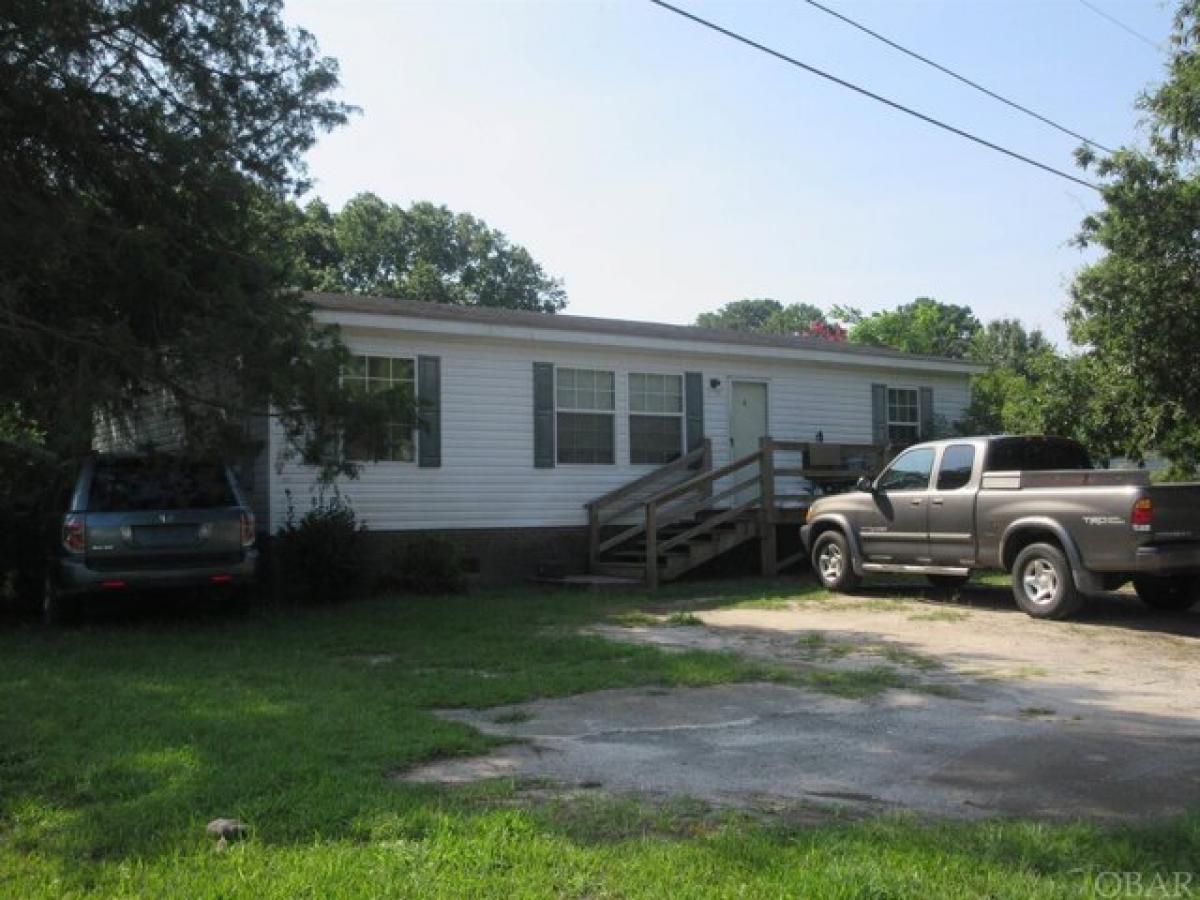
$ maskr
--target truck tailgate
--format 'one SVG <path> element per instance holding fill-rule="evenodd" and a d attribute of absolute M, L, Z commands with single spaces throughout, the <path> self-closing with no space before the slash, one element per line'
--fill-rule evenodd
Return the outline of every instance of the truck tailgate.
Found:
<path fill-rule="evenodd" d="M 1150 532 L 1151 539 L 1156 542 L 1200 540 L 1200 483 L 1153 484 L 1142 490 L 1141 495 L 1151 500 L 1153 507 L 1153 514 Z"/>

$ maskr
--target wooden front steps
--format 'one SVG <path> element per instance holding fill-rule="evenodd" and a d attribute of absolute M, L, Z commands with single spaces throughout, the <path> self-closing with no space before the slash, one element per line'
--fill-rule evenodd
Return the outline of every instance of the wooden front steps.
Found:
<path fill-rule="evenodd" d="M 586 504 L 589 524 L 589 572 L 606 577 L 640 579 L 652 589 L 752 540 L 758 540 L 762 575 L 771 576 L 802 558 L 800 552 L 779 560 L 775 525 L 800 525 L 812 493 L 794 493 L 795 478 L 826 485 L 852 482 L 857 475 L 888 459 L 887 448 L 868 445 L 816 445 L 763 437 L 757 451 L 714 469 L 711 440 L 706 439 L 688 454 Z M 788 462 L 787 455 L 802 457 L 808 466 Z M 858 469 L 846 462 L 854 458 Z"/>
<path fill-rule="evenodd" d="M 757 515 L 747 515 L 731 521 L 724 522 L 710 530 L 682 540 L 665 551 L 656 552 L 659 580 L 670 581 L 742 544 L 759 536 L 759 523 Z M 644 579 L 647 567 L 646 541 L 644 535 L 628 542 L 617 549 L 606 552 L 591 568 L 594 573 L 615 577 Z M 685 520 L 659 532 L 659 543 L 685 534 L 689 529 L 701 524 L 705 515 L 692 520 Z M 703 511 L 709 516 L 714 511 Z"/>

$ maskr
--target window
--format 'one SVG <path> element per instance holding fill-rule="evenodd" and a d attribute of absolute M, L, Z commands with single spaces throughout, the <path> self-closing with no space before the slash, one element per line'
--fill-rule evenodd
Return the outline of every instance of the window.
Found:
<path fill-rule="evenodd" d="M 557 463 L 562 464 L 613 464 L 615 460 L 615 377 L 612 372 L 580 369 L 556 368 L 556 431 Z"/>
<path fill-rule="evenodd" d="M 928 487 L 935 451 L 931 448 L 923 448 L 902 453 L 880 478 L 876 490 L 885 491 L 924 490 Z"/>
<path fill-rule="evenodd" d="M 944 450 L 936 484 L 938 490 L 957 490 L 967 485 L 971 478 L 975 452 L 973 445 L 951 445 Z"/>
<path fill-rule="evenodd" d="M 399 392 L 414 408 L 416 392 L 415 359 L 410 358 L 395 358 L 372 356 L 354 356 L 349 361 L 343 375 L 343 383 L 351 393 L 370 395 L 393 391 Z M 378 428 L 346 430 L 344 447 L 347 458 L 353 460 L 378 460 L 412 462 L 415 458 L 415 421 L 391 421 Z"/>
<path fill-rule="evenodd" d="M 101 513 L 131 511 L 223 508 L 238 505 L 222 464 L 182 460 L 166 457 L 101 459 L 93 472 L 87 510 Z"/>
<path fill-rule="evenodd" d="M 630 463 L 658 465 L 670 462 L 682 455 L 684 430 L 683 417 L 683 379 L 681 375 L 631 373 L 629 377 L 630 435 Z"/>
<path fill-rule="evenodd" d="M 887 427 L 889 443 L 898 444 L 911 443 L 920 439 L 920 414 L 918 389 L 909 388 L 889 388 L 887 392 Z"/>
<path fill-rule="evenodd" d="M 1084 470 L 1093 468 L 1085 450 L 1075 442 L 1067 439 L 1048 437 L 1015 437 L 995 439 L 990 443 L 986 463 L 986 471 L 1040 470 Z"/>

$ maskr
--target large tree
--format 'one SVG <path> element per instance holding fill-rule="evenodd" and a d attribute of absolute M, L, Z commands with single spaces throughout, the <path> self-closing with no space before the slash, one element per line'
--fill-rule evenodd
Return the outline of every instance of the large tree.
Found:
<path fill-rule="evenodd" d="M 696 326 L 717 329 L 790 335 L 811 333 L 815 326 L 829 326 L 824 312 L 818 307 L 808 303 L 792 303 L 786 305 L 772 298 L 746 298 L 726 303 L 715 311 L 700 314 L 695 321 Z"/>
<path fill-rule="evenodd" d="M 853 307 L 834 307 L 831 315 L 849 325 L 849 341 L 857 343 L 889 347 L 913 353 L 958 358 L 966 357 L 981 326 L 971 309 L 966 306 L 944 303 L 928 297 L 922 297 L 894 309 L 865 314 Z"/>
<path fill-rule="evenodd" d="M 0 432 L 39 444 L 51 459 L 86 450 L 95 414 L 119 416 L 147 398 L 168 401 L 183 418 L 192 445 L 209 447 L 235 438 L 244 415 L 274 405 L 295 438 L 329 435 L 327 425 L 350 408 L 338 388 L 337 373 L 344 351 L 335 335 L 315 327 L 309 308 L 280 288 L 296 280 L 281 246 L 286 227 L 285 199 L 305 187 L 302 155 L 319 133 L 344 121 L 350 109 L 330 96 L 338 84 L 336 62 L 321 56 L 312 35 L 284 24 L 281 0 L 11 0 L 0 11 L 0 415 L 7 424 Z"/>
<path fill-rule="evenodd" d="M 294 211 L 292 237 L 299 286 L 312 290 L 359 293 L 453 304 L 557 312 L 567 304 L 561 283 L 548 275 L 525 248 L 511 243 L 505 235 L 476 217 L 427 202 L 417 202 L 406 208 L 386 202 L 370 192 L 356 195 L 336 214 L 318 199 Z"/>
<path fill-rule="evenodd" d="M 1111 447 L 1134 457 L 1161 450 L 1184 469 L 1194 469 L 1200 461 L 1200 368 L 1196 363 L 1200 339 L 1200 90 L 1200 0 L 1185 0 L 1177 9 L 1167 80 L 1138 100 L 1149 127 L 1147 145 L 1101 157 L 1086 149 L 1079 151 L 1080 162 L 1101 176 L 1103 208 L 1084 220 L 1077 242 L 1103 252 L 1099 260 L 1083 268 L 1074 282 L 1067 319 L 1073 341 L 1086 347 L 1103 390 L 1122 427 L 1109 429 L 1104 439 Z"/>
<path fill-rule="evenodd" d="M 967 355 L 973 360 L 997 368 L 1008 368 L 1022 374 L 1028 373 L 1031 362 L 1045 352 L 1053 352 L 1053 348 L 1040 329 L 1027 329 L 1018 319 L 1000 319 L 987 322 L 974 335 Z"/>

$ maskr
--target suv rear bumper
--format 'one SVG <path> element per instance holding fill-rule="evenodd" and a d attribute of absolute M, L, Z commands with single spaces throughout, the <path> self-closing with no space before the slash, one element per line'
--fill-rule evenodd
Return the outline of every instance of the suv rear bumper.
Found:
<path fill-rule="evenodd" d="M 122 592 L 209 588 L 225 588 L 253 583 L 256 578 L 258 551 L 252 548 L 244 552 L 241 561 L 233 563 L 164 569 L 98 570 L 89 568 L 81 559 L 58 558 L 53 565 L 59 592 L 65 596 L 104 592 Z"/>
<path fill-rule="evenodd" d="M 1141 574 L 1177 574 L 1200 573 L 1200 543 L 1182 542 L 1141 546 L 1136 548 L 1135 556 L 1136 573 Z"/>

